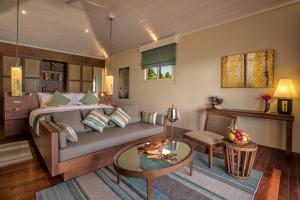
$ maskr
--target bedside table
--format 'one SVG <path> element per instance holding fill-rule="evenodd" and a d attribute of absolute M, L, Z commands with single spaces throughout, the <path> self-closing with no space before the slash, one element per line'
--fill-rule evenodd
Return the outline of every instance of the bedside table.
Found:
<path fill-rule="evenodd" d="M 5 96 L 4 99 L 4 103 L 3 107 L 4 113 L 4 127 L 5 135 L 8 136 L 20 134 L 27 134 L 29 130 L 28 129 L 28 122 L 29 114 L 32 102 L 30 102 L 28 97 L 26 96 L 15 97 L 11 96 Z"/>
<path fill-rule="evenodd" d="M 108 95 L 100 97 L 100 99 L 99 99 L 101 104 L 112 105 L 112 95 Z"/>

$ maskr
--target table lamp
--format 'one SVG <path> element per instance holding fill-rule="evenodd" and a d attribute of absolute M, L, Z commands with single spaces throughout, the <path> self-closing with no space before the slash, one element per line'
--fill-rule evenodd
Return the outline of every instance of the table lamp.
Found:
<path fill-rule="evenodd" d="M 167 119 L 170 123 L 171 121 L 171 138 L 173 138 L 173 123 L 180 119 L 180 116 L 178 110 L 174 107 L 173 103 L 171 108 L 168 108 L 167 115 Z"/>
<path fill-rule="evenodd" d="M 292 112 L 292 98 L 297 97 L 297 94 L 292 81 L 291 79 L 280 79 L 277 86 L 273 96 L 278 98 L 277 107 L 278 109 L 278 113 L 282 114 L 286 114 L 290 115 Z"/>

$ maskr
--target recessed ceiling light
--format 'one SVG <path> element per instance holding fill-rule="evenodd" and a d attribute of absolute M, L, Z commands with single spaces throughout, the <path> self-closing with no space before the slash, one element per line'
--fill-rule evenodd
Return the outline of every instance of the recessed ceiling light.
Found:
<path fill-rule="evenodd" d="M 88 33 L 89 33 L 89 29 L 85 29 L 85 32 Z"/>
<path fill-rule="evenodd" d="M 21 14 L 25 15 L 27 13 L 26 10 L 22 10 L 21 13 Z"/>

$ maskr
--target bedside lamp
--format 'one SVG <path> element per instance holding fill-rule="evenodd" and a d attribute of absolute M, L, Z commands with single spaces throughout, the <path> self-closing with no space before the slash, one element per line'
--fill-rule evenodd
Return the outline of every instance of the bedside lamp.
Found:
<path fill-rule="evenodd" d="M 290 115 L 292 112 L 292 98 L 297 97 L 297 94 L 292 81 L 291 79 L 280 79 L 277 86 L 273 96 L 278 98 L 278 106 L 277 104 L 278 109 L 278 113 L 282 114 L 286 114 Z"/>

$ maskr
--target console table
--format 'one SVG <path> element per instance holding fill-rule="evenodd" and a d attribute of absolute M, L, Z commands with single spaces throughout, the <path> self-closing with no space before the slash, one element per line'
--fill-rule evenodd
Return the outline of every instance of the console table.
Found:
<path fill-rule="evenodd" d="M 260 118 L 275 120 L 284 121 L 286 122 L 286 155 L 290 157 L 291 155 L 292 157 L 292 135 L 293 129 L 294 115 L 287 115 L 275 113 L 266 113 L 259 111 L 248 110 L 232 109 L 225 108 L 218 110 L 219 109 L 208 108 L 207 111 L 208 113 L 212 113 L 226 115 L 231 115 L 247 117 Z"/>

